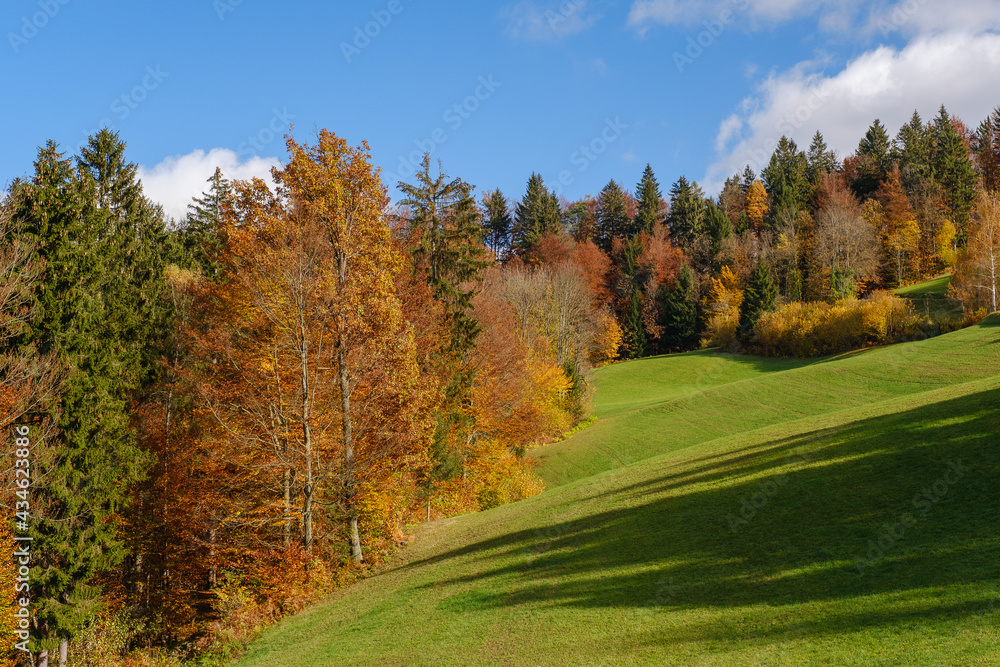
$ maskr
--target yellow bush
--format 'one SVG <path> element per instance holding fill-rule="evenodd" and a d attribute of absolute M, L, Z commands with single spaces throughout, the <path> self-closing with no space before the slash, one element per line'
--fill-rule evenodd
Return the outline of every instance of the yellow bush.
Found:
<path fill-rule="evenodd" d="M 879 292 L 864 300 L 848 299 L 831 304 L 823 302 L 794 302 L 761 316 L 755 330 L 757 342 L 755 351 L 768 356 L 808 357 L 847 351 L 871 345 L 893 343 L 921 335 L 920 320 L 914 313 L 909 302 L 885 292 Z"/>

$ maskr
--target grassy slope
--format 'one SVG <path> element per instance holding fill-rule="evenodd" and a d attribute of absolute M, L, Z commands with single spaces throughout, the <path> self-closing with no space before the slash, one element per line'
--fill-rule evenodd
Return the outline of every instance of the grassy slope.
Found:
<path fill-rule="evenodd" d="M 929 280 L 904 287 L 894 290 L 894 293 L 899 296 L 911 298 L 941 298 L 945 296 L 952 278 L 951 274 L 947 274 Z"/>
<path fill-rule="evenodd" d="M 609 448 L 640 463 L 582 478 L 569 453 L 547 457 L 542 472 L 567 482 L 533 499 L 489 511 L 427 524 L 394 567 L 267 631 L 239 664 L 248 667 L 311 664 L 429 665 L 832 664 L 994 664 L 1000 644 L 995 628 L 1000 619 L 1000 488 L 1000 442 L 1000 320 L 995 316 L 979 326 L 935 339 L 808 365 L 725 359 L 702 353 L 620 365 L 601 371 L 597 413 L 604 421 L 560 445 L 576 445 L 595 470 L 613 457 L 594 454 Z M 649 406 L 633 401 L 629 385 L 649 396 Z M 857 558 L 876 557 L 860 571 Z M 919 500 L 925 489 L 935 502 Z M 668 452 L 654 457 L 654 444 Z M 719 370 L 704 376 L 703 365 Z"/>

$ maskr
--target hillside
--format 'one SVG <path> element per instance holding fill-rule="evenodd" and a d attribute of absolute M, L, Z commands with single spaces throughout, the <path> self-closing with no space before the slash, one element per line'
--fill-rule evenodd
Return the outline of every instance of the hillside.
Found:
<path fill-rule="evenodd" d="M 701 352 L 619 364 L 598 372 L 595 412 L 601 421 L 567 441 L 537 450 L 541 473 L 551 488 L 538 497 L 485 512 L 421 525 L 414 543 L 385 571 L 270 629 L 253 645 L 239 665 L 611 665 L 994 664 L 1000 642 L 994 629 L 1000 620 L 1000 490 L 995 483 L 1000 473 L 1000 317 L 994 316 L 977 326 L 937 338 L 815 362 L 766 361 Z"/>

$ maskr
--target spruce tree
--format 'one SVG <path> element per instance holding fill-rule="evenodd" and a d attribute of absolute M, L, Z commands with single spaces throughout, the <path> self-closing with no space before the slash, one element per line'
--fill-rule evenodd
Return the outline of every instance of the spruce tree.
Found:
<path fill-rule="evenodd" d="M 958 230 L 958 240 L 964 242 L 967 232 L 968 223 L 976 193 L 975 189 L 976 177 L 969 156 L 969 150 L 964 139 L 955 128 L 946 109 L 943 105 L 933 123 L 932 132 L 932 154 L 931 158 L 934 178 L 942 187 L 945 202 L 949 210 L 951 219 Z"/>
<path fill-rule="evenodd" d="M 733 234 L 733 228 L 729 218 L 724 211 L 717 206 L 713 201 L 709 200 L 707 205 L 705 217 L 705 231 L 708 235 L 711 241 L 711 249 L 713 256 L 720 251 L 722 242 Z"/>
<path fill-rule="evenodd" d="M 407 197 L 399 203 L 411 209 L 410 226 L 416 240 L 412 253 L 418 265 L 427 266 L 428 281 L 436 298 L 445 304 L 451 326 L 451 351 L 455 354 L 463 354 L 473 346 L 480 329 L 478 322 L 471 315 L 472 301 L 481 280 L 481 271 L 489 265 L 482 242 L 482 230 L 478 208 L 472 194 L 474 187 L 458 178 L 450 181 L 439 165 L 439 175 L 432 177 L 430 171 L 430 153 L 424 155 L 421 170 L 416 174 L 417 184 L 413 185 L 400 182 L 398 187 Z"/>
<path fill-rule="evenodd" d="M 690 182 L 682 175 L 670 190 L 670 209 L 667 219 L 668 230 L 673 241 L 686 250 L 690 248 L 696 238 L 702 233 L 705 210 L 705 203 L 704 194 L 696 182 Z"/>
<path fill-rule="evenodd" d="M 482 223 L 484 241 L 498 259 L 505 254 L 510 244 L 512 218 L 505 198 L 499 188 L 485 193 L 482 202 L 484 212 Z"/>
<path fill-rule="evenodd" d="M 598 197 L 596 214 L 597 222 L 595 241 L 606 253 L 611 251 L 613 239 L 617 238 L 630 239 L 631 219 L 628 213 L 628 204 L 624 190 L 613 180 L 607 184 Z"/>
<path fill-rule="evenodd" d="M 774 212 L 791 211 L 793 215 L 806 207 L 811 188 L 808 176 L 808 165 L 806 155 L 798 149 L 796 142 L 782 135 L 767 167 L 762 171 L 761 178 L 767 192 L 774 203 Z"/>
<path fill-rule="evenodd" d="M 647 164 L 640 181 L 637 185 L 636 190 L 637 211 L 631 235 L 644 232 L 651 233 L 655 225 L 661 221 L 661 195 L 660 188 L 650 165 Z"/>
<path fill-rule="evenodd" d="M 210 188 L 199 197 L 194 198 L 192 203 L 187 206 L 189 210 L 182 224 L 180 233 L 183 256 L 180 260 L 186 268 L 197 268 L 206 276 L 211 279 L 218 275 L 219 265 L 216 257 L 220 244 L 218 228 L 222 213 L 222 205 L 230 190 L 230 183 L 223 175 L 221 169 L 217 167 L 212 176 L 207 179 Z"/>
<path fill-rule="evenodd" d="M 1000 107 L 997 107 L 979 126 L 973 139 L 972 149 L 975 156 L 976 166 L 986 192 L 1000 192 Z"/>
<path fill-rule="evenodd" d="M 547 190 L 540 174 L 533 173 L 528 181 L 527 190 L 522 200 L 516 207 L 514 223 L 512 229 L 512 244 L 519 254 L 526 254 L 536 245 L 541 237 L 548 233 L 558 233 L 561 229 L 561 213 L 558 199 L 555 194 Z"/>
<path fill-rule="evenodd" d="M 749 342 L 752 338 L 754 328 L 762 314 L 773 309 L 778 293 L 773 276 L 768 266 L 762 261 L 758 261 L 756 267 L 744 292 L 744 296 L 740 308 L 740 313 L 738 327 L 738 337 L 744 342 Z"/>
<path fill-rule="evenodd" d="M 118 565 L 126 555 L 112 518 L 125 504 L 130 486 L 142 478 L 149 461 L 136 447 L 128 405 L 141 385 L 152 380 L 155 339 L 162 331 L 164 318 L 157 301 L 162 269 L 162 220 L 156 218 L 135 176 L 136 167 L 123 159 L 124 144 L 106 130 L 89 139 L 76 170 L 51 141 L 39 153 L 32 182 L 22 188 L 22 201 L 15 214 L 27 235 L 37 244 L 37 256 L 46 261 L 47 273 L 35 291 L 35 313 L 25 340 L 43 354 L 55 352 L 69 369 L 51 412 L 59 433 L 35 450 L 33 504 L 39 510 L 31 524 L 36 561 L 32 571 L 36 650 L 47 651 L 69 642 L 93 616 L 100 602 L 97 577 Z"/>
<path fill-rule="evenodd" d="M 815 188 L 823 174 L 833 173 L 838 167 L 838 161 L 835 152 L 829 149 L 822 134 L 817 130 L 813 137 L 806 155 L 808 180 Z"/>
<path fill-rule="evenodd" d="M 900 170 L 904 187 L 908 192 L 912 192 L 920 180 L 930 179 L 932 175 L 930 134 L 927 127 L 923 122 L 918 112 L 914 110 L 910 120 L 900 128 L 893 142 L 892 155 Z"/>
<path fill-rule="evenodd" d="M 972 149 L 975 156 L 976 166 L 984 187 L 989 192 L 1000 192 L 1000 107 L 997 107 L 979 126 L 974 136 Z"/>
<path fill-rule="evenodd" d="M 851 184 L 852 189 L 859 200 L 863 200 L 872 196 L 878 189 L 891 167 L 890 143 L 886 129 L 879 119 L 876 119 L 866 132 L 865 137 L 860 141 L 857 151 L 859 162 L 857 176 Z"/>
<path fill-rule="evenodd" d="M 684 265 L 676 279 L 674 286 L 664 285 L 660 287 L 659 304 L 659 325 L 661 329 L 659 347 L 661 352 L 684 351 L 697 348 L 700 340 L 700 331 L 698 314 L 697 293 L 693 272 L 689 265 Z"/>

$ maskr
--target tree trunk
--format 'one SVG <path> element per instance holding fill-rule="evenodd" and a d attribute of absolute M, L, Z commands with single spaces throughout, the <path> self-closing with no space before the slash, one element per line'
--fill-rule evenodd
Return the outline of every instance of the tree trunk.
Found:
<path fill-rule="evenodd" d="M 49 650 L 42 650 L 38 655 L 36 667 L 48 667 L 49 663 L 48 658 L 49 654 Z"/>
<path fill-rule="evenodd" d="M 352 556 L 355 563 L 363 563 L 363 558 L 358 527 L 358 514 L 356 494 L 355 463 L 348 363 L 347 355 L 346 324 L 343 311 L 347 269 L 347 253 L 340 253 L 338 271 L 340 299 L 338 323 L 337 368 L 341 399 L 342 425 L 342 443 L 344 454 L 344 489 L 347 513 L 350 521 L 350 536 Z"/>
<path fill-rule="evenodd" d="M 307 340 L 305 326 L 301 323 L 301 338 L 302 342 L 300 352 L 302 403 L 301 407 L 302 417 L 304 459 L 303 508 L 302 518 L 303 524 L 303 542 L 305 550 L 310 554 L 313 540 L 312 521 L 312 503 L 314 491 L 314 479 L 312 441 L 311 436 L 311 403 L 309 379 L 309 368 Z"/>
<path fill-rule="evenodd" d="M 68 638 L 61 638 L 59 648 L 59 656 L 58 667 L 67 667 L 68 659 Z"/>
<path fill-rule="evenodd" d="M 284 511 L 283 538 L 283 545 L 285 549 L 289 549 L 291 542 L 292 521 L 291 504 L 291 473 L 290 469 L 286 468 L 283 474 L 283 489 Z"/>

